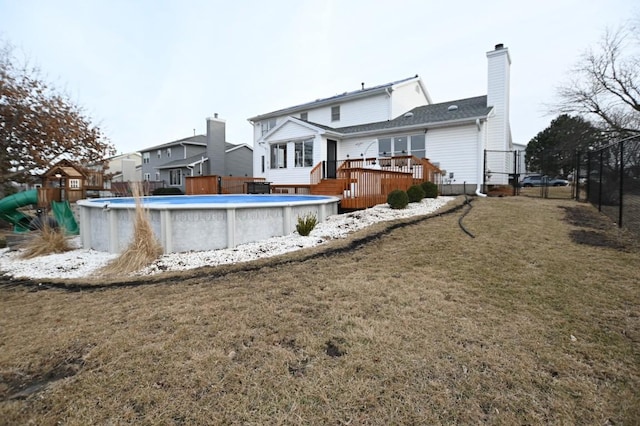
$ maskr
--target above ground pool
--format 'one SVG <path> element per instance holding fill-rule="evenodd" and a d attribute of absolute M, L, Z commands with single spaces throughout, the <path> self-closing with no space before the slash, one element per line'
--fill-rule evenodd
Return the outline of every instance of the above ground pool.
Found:
<path fill-rule="evenodd" d="M 295 230 L 298 218 L 310 214 L 315 215 L 320 223 L 338 211 L 339 198 L 327 196 L 297 195 L 278 195 L 274 194 L 254 195 L 235 194 L 223 195 L 156 196 L 142 198 L 144 208 L 148 211 L 152 228 L 165 253 L 231 248 L 241 244 L 289 234 Z M 81 239 L 84 248 L 117 253 L 124 251 L 132 239 L 135 214 L 135 199 L 131 197 L 118 198 L 103 198 L 78 201 Z"/>

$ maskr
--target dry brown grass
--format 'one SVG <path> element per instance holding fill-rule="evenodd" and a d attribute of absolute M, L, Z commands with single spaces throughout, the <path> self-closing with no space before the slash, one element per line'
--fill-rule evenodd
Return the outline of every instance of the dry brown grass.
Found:
<path fill-rule="evenodd" d="M 0 286 L 0 419 L 7 424 L 419 424 L 636 424 L 640 418 L 640 297 L 637 274 L 639 247 L 589 206 L 568 201 L 509 197 L 477 199 L 463 223 L 476 237 L 471 239 L 458 228 L 458 214 L 437 217 L 383 234 L 349 250 L 301 260 L 303 254 L 287 254 L 288 263 L 262 262 L 262 267 L 209 278 L 206 270 L 176 275 L 154 284 L 77 292 L 51 290 L 32 292 L 33 287 Z"/>
<path fill-rule="evenodd" d="M 32 231 L 32 236 L 25 241 L 20 257 L 24 259 L 29 259 L 41 256 L 57 253 L 61 253 L 72 250 L 68 237 L 65 232 L 64 228 L 55 228 L 49 225 L 45 219 L 41 228 L 36 231 Z"/>
<path fill-rule="evenodd" d="M 148 212 L 144 207 L 141 199 L 143 195 L 143 189 L 141 183 L 130 184 L 132 194 L 135 201 L 134 233 L 130 243 L 127 247 L 117 258 L 110 262 L 98 271 L 99 275 L 107 277 L 122 276 L 138 271 L 151 263 L 161 255 L 163 251 L 162 247 L 157 240 L 150 223 Z"/>

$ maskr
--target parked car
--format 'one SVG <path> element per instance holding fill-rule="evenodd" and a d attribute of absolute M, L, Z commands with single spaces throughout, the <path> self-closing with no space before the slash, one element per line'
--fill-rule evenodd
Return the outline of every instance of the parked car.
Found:
<path fill-rule="evenodd" d="M 520 187 L 528 187 L 551 186 L 566 186 L 570 183 L 568 180 L 560 178 L 554 178 L 552 179 L 547 176 L 537 175 L 530 175 L 523 178 L 520 182 Z"/>

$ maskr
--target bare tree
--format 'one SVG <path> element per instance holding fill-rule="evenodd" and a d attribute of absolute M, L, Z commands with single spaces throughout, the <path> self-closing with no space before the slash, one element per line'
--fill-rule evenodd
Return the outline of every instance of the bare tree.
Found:
<path fill-rule="evenodd" d="M 586 118 L 590 117 L 606 131 L 619 135 L 629 135 L 640 134 L 640 39 L 637 28 L 629 24 L 620 26 L 616 31 L 606 31 L 596 49 L 589 49 L 578 62 L 572 73 L 573 79 L 567 84 L 559 88 L 558 92 L 560 103 L 554 108 L 555 112 L 582 115 Z"/>
<path fill-rule="evenodd" d="M 37 70 L 26 66 L 18 66 L 9 46 L 5 44 L 0 49 L 0 196 L 9 188 L 11 182 L 22 183 L 32 181 L 34 176 L 62 158 L 83 164 L 99 162 L 114 152 L 113 148 L 97 126 L 93 125 L 82 109 L 41 79 Z"/>

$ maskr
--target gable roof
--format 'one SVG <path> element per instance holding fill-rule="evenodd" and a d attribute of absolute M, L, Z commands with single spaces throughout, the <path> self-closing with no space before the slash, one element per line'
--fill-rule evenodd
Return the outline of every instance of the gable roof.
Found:
<path fill-rule="evenodd" d="M 445 124 L 451 122 L 470 121 L 479 118 L 486 118 L 491 111 L 492 107 L 487 106 L 487 95 L 470 98 L 462 99 L 417 107 L 391 120 L 380 122 L 370 123 L 339 128 L 334 129 L 339 132 L 345 134 L 357 133 L 404 127 Z M 453 106 L 457 106 L 454 110 Z"/>
<path fill-rule="evenodd" d="M 311 109 L 359 98 L 366 97 L 376 94 L 382 93 L 396 85 L 409 82 L 413 80 L 419 81 L 426 96 L 429 99 L 427 91 L 417 73 L 415 76 L 380 85 L 349 92 L 345 92 L 331 97 L 318 99 L 314 101 L 274 111 L 247 119 L 251 122 L 259 121 L 270 118 L 289 115 Z"/>
<path fill-rule="evenodd" d="M 183 159 L 177 159 L 167 163 L 161 165 L 154 168 L 161 169 L 181 168 L 184 167 L 191 166 L 200 162 L 208 161 L 208 157 L 205 156 L 206 152 L 202 152 L 204 153 L 194 155 L 190 157 Z"/>
<path fill-rule="evenodd" d="M 369 123 L 338 128 L 333 128 L 328 126 L 299 119 L 295 120 L 307 123 L 323 130 L 346 136 L 364 133 L 415 127 L 425 128 L 472 121 L 476 119 L 485 119 L 491 112 L 494 107 L 487 106 L 487 95 L 462 99 L 417 107 L 391 120 Z M 448 109 L 454 105 L 458 107 L 454 109 Z"/>
<path fill-rule="evenodd" d="M 169 147 L 176 145 L 184 144 L 199 145 L 206 146 L 207 142 L 207 138 L 206 135 L 196 135 L 189 137 L 180 139 L 170 142 L 165 143 L 141 150 L 140 152 L 146 152 L 164 148 Z"/>

